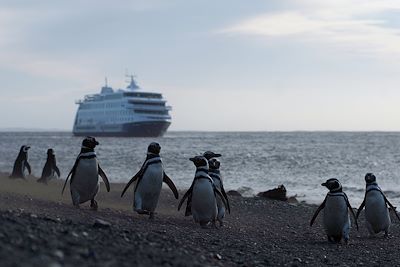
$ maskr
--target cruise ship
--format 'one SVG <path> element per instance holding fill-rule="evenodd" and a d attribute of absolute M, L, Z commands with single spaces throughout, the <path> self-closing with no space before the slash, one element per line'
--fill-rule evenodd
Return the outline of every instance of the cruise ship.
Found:
<path fill-rule="evenodd" d="M 84 136 L 88 135 L 99 136 L 142 137 L 157 137 L 162 136 L 167 130 L 171 123 L 171 117 L 169 113 L 171 107 L 167 106 L 166 102 L 161 93 L 147 92 L 143 91 L 136 83 L 133 76 L 130 76 L 130 82 L 126 89 L 121 89 L 115 90 L 108 86 L 107 79 L 99 94 L 86 95 L 83 100 L 76 101 L 78 108 L 75 118 L 73 129 L 74 136 Z"/>

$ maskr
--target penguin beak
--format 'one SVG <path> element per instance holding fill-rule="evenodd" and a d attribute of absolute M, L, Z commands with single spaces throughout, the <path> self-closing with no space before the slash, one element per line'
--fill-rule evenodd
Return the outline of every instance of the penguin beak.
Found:
<path fill-rule="evenodd" d="M 327 186 L 326 182 L 325 182 L 321 184 L 321 186 L 325 186 L 326 187 Z"/>
<path fill-rule="evenodd" d="M 190 158 L 189 160 L 193 162 L 194 162 L 195 158 Z"/>

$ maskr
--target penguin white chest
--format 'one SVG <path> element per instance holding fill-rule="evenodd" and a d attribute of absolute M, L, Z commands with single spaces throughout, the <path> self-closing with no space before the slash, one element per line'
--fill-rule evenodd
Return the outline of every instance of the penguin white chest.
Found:
<path fill-rule="evenodd" d="M 137 188 L 135 192 L 134 202 L 135 202 L 134 206 L 137 208 L 146 210 L 150 211 L 154 211 L 156 207 L 158 202 L 159 196 L 161 192 L 163 180 L 163 167 L 161 163 L 155 163 L 157 164 L 152 164 L 148 166 L 143 176 L 138 183 Z"/>
<path fill-rule="evenodd" d="M 326 202 L 324 210 L 323 222 L 325 230 L 328 235 L 337 236 L 343 236 L 344 232 L 348 232 L 350 225 L 350 221 L 347 204 L 345 198 L 342 196 L 328 196 Z"/>
<path fill-rule="evenodd" d="M 212 221 L 215 221 L 217 214 L 217 205 L 213 185 L 210 180 L 206 179 L 197 179 L 193 187 L 192 198 L 192 213 L 195 221 L 197 222 L 204 223 Z"/>
<path fill-rule="evenodd" d="M 98 163 L 96 158 L 92 158 L 88 159 L 80 159 L 76 168 L 75 173 L 73 179 L 71 183 L 71 190 L 76 190 L 78 194 L 79 192 L 80 198 L 81 203 L 91 199 L 96 195 L 99 188 L 98 167 Z"/>
<path fill-rule="evenodd" d="M 388 229 L 390 224 L 390 215 L 383 196 L 382 193 L 376 190 L 374 190 L 367 193 L 365 200 L 365 215 L 367 223 L 369 223 L 375 233 Z"/>

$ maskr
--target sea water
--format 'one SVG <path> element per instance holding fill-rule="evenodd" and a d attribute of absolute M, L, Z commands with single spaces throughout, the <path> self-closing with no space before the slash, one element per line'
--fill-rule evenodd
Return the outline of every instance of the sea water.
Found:
<path fill-rule="evenodd" d="M 296 195 L 298 200 L 310 203 L 321 203 L 328 190 L 320 184 L 329 178 L 339 178 L 353 206 L 359 205 L 364 197 L 365 186 L 364 175 L 368 172 L 374 173 L 380 186 L 394 205 L 400 205 L 400 133 L 376 132 L 176 132 L 170 131 L 162 138 L 125 138 L 97 137 L 100 145 L 95 149 L 101 166 L 105 171 L 111 182 L 127 182 L 140 168 L 145 158 L 148 144 L 153 141 L 159 142 L 162 148 L 161 154 L 166 172 L 180 189 L 187 189 L 193 180 L 195 168 L 189 158 L 209 150 L 222 154 L 221 160 L 221 170 L 226 190 L 239 190 L 247 196 L 270 189 L 282 184 L 286 187 L 289 196 Z M 25 144 L 30 145 L 29 160 L 34 175 L 39 177 L 46 160 L 46 152 L 49 147 L 54 149 L 58 166 L 64 180 L 71 169 L 80 150 L 82 137 L 75 137 L 69 132 L 1 132 L 0 137 L 0 172 L 11 172 L 14 161 L 18 154 L 20 146 Z"/>

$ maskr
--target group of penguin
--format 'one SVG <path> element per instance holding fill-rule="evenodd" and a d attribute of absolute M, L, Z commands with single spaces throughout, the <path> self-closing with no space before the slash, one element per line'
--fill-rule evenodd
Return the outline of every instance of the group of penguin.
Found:
<path fill-rule="evenodd" d="M 25 179 L 25 169 L 27 169 L 29 174 L 31 174 L 31 169 L 30 165 L 28 161 L 28 151 L 30 148 L 29 146 L 23 145 L 20 149 L 19 153 L 15 161 L 11 175 L 8 177 L 13 178 L 21 178 Z M 55 177 L 55 173 L 60 178 L 60 172 L 56 164 L 56 161 L 53 149 L 47 149 L 47 159 L 42 171 L 41 177 L 36 181 L 47 184 L 49 180 Z"/>
<path fill-rule="evenodd" d="M 388 235 L 391 222 L 388 205 L 400 221 L 400 218 L 396 211 L 396 209 L 388 200 L 376 182 L 375 174 L 369 173 L 365 174 L 366 190 L 364 198 L 362 203 L 355 214 L 349 202 L 347 195 L 343 192 L 341 184 L 338 179 L 334 178 L 329 179 L 320 185 L 327 187 L 329 190 L 324 200 L 315 212 L 309 225 L 312 226 L 320 211 L 324 209 L 323 224 L 327 238 L 329 242 L 338 243 L 343 239 L 346 245 L 349 239 L 351 225 L 349 211 L 352 215 L 357 229 L 358 231 L 358 225 L 357 220 L 361 212 L 365 207 L 365 215 L 366 227 L 369 233 L 370 238 L 383 231 L 386 238 Z"/>
<path fill-rule="evenodd" d="M 195 176 L 190 187 L 179 203 L 178 212 L 183 204 L 187 199 L 185 216 L 193 216 L 195 222 L 200 224 L 202 228 L 216 227 L 216 220 L 222 227 L 226 209 L 230 214 L 230 207 L 228 198 L 224 188 L 220 172 L 220 162 L 217 158 L 222 155 L 209 151 L 207 151 L 201 155 L 190 158 L 196 168 Z M 133 210 L 140 214 L 148 214 L 150 219 L 154 219 L 155 213 L 162 187 L 163 181 L 171 189 L 176 199 L 180 198 L 179 194 L 173 182 L 165 172 L 160 154 L 161 147 L 157 142 L 153 142 L 148 145 L 146 158 L 140 169 L 129 181 L 121 193 L 122 198 L 130 185 L 135 182 Z M 98 204 L 95 198 L 100 189 L 99 175 L 102 179 L 108 192 L 110 191 L 110 184 L 106 174 L 100 166 L 94 150 L 99 143 L 94 137 L 86 137 L 82 142 L 81 150 L 73 166 L 66 179 L 62 191 L 62 195 L 69 179 L 71 196 L 73 205 L 78 209 L 80 204 L 90 201 L 90 207 L 94 210 L 98 210 Z M 24 178 L 25 167 L 31 175 L 31 169 L 27 159 L 30 146 L 22 146 L 14 165 L 13 171 L 9 178 Z M 47 153 L 48 157 L 41 176 L 38 182 L 46 183 L 57 174 L 60 178 L 60 172 L 56 165 L 54 151 L 50 148 Z"/>
<path fill-rule="evenodd" d="M 346 244 L 349 239 L 351 225 L 349 211 L 353 216 L 358 231 L 357 220 L 361 211 L 365 208 L 366 226 L 370 235 L 375 235 L 382 232 L 388 237 L 389 229 L 391 223 L 388 206 L 393 210 L 396 216 L 400 220 L 395 208 L 388 200 L 376 182 L 376 177 L 371 173 L 367 173 L 365 177 L 366 185 L 366 190 L 364 199 L 355 216 L 347 196 L 342 190 L 342 186 L 338 179 L 332 178 L 321 184 L 329 189 L 325 198 L 312 217 L 310 224 L 311 227 L 320 211 L 324 209 L 323 224 L 329 242 L 339 242 L 343 239 Z M 201 155 L 190 158 L 196 168 L 195 176 L 191 185 L 178 204 L 178 212 L 186 200 L 185 216 L 193 216 L 195 222 L 203 227 L 216 226 L 216 220 L 222 227 L 226 209 L 230 214 L 230 204 L 223 185 L 220 170 L 220 162 L 217 158 L 222 155 L 209 151 L 207 151 Z M 133 209 L 139 214 L 146 214 L 153 220 L 160 195 L 163 181 L 171 189 L 176 199 L 180 198 L 178 192 L 173 182 L 165 172 L 160 154 L 161 147 L 158 143 L 152 142 L 148 146 L 146 159 L 139 170 L 129 181 L 121 193 L 122 198 L 130 185 L 135 182 Z M 82 142 L 81 150 L 63 186 L 62 193 L 64 192 L 68 180 L 70 177 L 70 190 L 73 205 L 78 208 L 80 204 L 90 201 L 90 207 L 95 210 L 99 209 L 95 198 L 100 188 L 99 175 L 102 179 L 108 192 L 110 191 L 110 184 L 105 173 L 98 163 L 94 149 L 100 143 L 93 137 L 86 137 Z M 27 160 L 30 146 L 22 146 L 15 162 L 10 178 L 24 178 L 25 167 L 31 175 L 31 168 Z M 60 172 L 57 166 L 53 149 L 47 149 L 47 160 L 43 169 L 41 177 L 38 181 L 46 184 L 56 173 L 60 178 Z"/>

